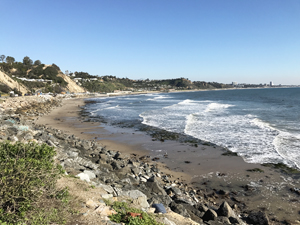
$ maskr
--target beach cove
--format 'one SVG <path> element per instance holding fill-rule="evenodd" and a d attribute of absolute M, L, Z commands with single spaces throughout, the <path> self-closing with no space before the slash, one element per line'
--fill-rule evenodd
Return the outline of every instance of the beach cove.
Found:
<path fill-rule="evenodd" d="M 89 104 L 91 97 L 98 97 L 93 95 L 85 96 L 68 95 L 55 97 L 49 96 L 21 97 L 5 99 L 0 108 L 2 113 L 1 120 L 2 127 L 1 138 L 3 140 L 45 143 L 56 148 L 57 154 L 56 161 L 63 166 L 69 176 L 78 176 L 86 181 L 65 177 L 59 181 L 58 186 L 68 186 L 72 194 L 81 200 L 80 214 L 73 217 L 73 223 L 84 224 L 114 224 L 107 221 L 107 216 L 102 209 L 110 211 L 102 199 L 106 198 L 120 201 L 125 198 L 130 198 L 135 207 L 150 211 L 153 204 L 162 203 L 168 212 L 158 219 L 165 224 L 299 224 L 299 175 L 295 171 L 284 167 L 280 168 L 267 167 L 256 164 L 248 164 L 231 152 L 212 143 L 202 142 L 181 142 L 177 140 L 173 140 L 154 138 L 141 131 L 111 126 L 98 122 L 93 122 L 86 116 L 83 110 L 84 104 Z M 166 151 L 163 155 L 158 157 L 157 152 L 149 150 L 149 145 Z M 163 132 L 150 127 L 155 134 Z M 186 137 L 179 137 L 180 140 L 190 140 Z"/>
<path fill-rule="evenodd" d="M 138 157 L 147 156 L 143 158 L 149 157 L 149 162 L 154 157 L 153 153 L 143 147 L 146 143 L 152 146 L 156 146 L 160 149 L 165 148 L 168 153 L 167 157 L 163 157 L 156 162 L 163 165 L 172 171 L 167 172 L 172 175 L 174 180 L 178 179 L 190 185 L 203 198 L 208 199 L 211 205 L 216 207 L 221 201 L 226 200 L 231 205 L 236 207 L 239 211 L 244 212 L 259 211 L 265 212 L 273 223 L 281 224 L 282 221 L 291 221 L 290 224 L 296 223 L 299 217 L 299 204 L 297 188 L 300 184 L 297 175 L 283 173 L 278 169 L 262 166 L 258 164 L 253 164 L 245 163 L 240 157 L 234 156 L 223 156 L 224 149 L 215 145 L 208 146 L 207 144 L 195 147 L 188 143 L 179 143 L 175 141 L 153 141 L 151 137 L 141 132 L 113 127 L 95 122 L 83 121 L 87 118 L 80 118 L 78 114 L 85 103 L 83 99 L 72 99 L 70 100 L 64 100 L 63 106 L 52 111 L 49 115 L 41 117 L 37 122 L 41 124 L 59 129 L 87 140 L 97 140 L 109 149 L 126 153 L 133 153 Z M 168 148 L 176 149 L 177 151 L 167 151 Z M 197 165 L 194 163 L 197 156 Z"/>

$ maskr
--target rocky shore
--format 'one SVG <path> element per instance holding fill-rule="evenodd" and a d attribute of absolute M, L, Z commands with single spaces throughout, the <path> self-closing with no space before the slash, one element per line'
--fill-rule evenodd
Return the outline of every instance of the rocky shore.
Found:
<path fill-rule="evenodd" d="M 229 193 L 225 190 L 197 190 L 191 185 L 183 182 L 160 170 L 157 164 L 146 157 L 140 157 L 136 154 L 127 154 L 109 149 L 100 142 L 81 139 L 72 134 L 66 133 L 57 129 L 34 123 L 38 117 L 48 113 L 54 108 L 62 105 L 63 97 L 41 96 L 12 98 L 3 101 L 0 106 L 1 115 L 0 120 L 1 127 L 0 140 L 19 141 L 25 142 L 32 141 L 39 143 L 45 143 L 56 148 L 57 153 L 56 161 L 63 166 L 68 176 L 78 177 L 92 186 L 102 191 L 101 196 L 97 196 L 93 199 L 86 199 L 78 221 L 87 221 L 77 224 L 90 224 L 88 218 L 92 217 L 97 219 L 98 224 L 116 224 L 108 220 L 107 216 L 114 213 L 106 204 L 106 200 L 114 201 L 129 198 L 134 206 L 150 213 L 164 212 L 157 220 L 165 224 L 248 224 L 300 224 L 299 220 L 294 219 L 281 221 L 270 218 L 265 211 L 259 209 L 252 211 L 245 211 L 243 205 L 248 203 L 237 200 L 232 202 L 234 197 L 233 190 Z M 287 194 L 295 195 L 295 199 L 299 202 L 300 191 L 295 188 L 291 190 L 287 190 Z M 249 185 L 248 189 L 253 188 Z"/>

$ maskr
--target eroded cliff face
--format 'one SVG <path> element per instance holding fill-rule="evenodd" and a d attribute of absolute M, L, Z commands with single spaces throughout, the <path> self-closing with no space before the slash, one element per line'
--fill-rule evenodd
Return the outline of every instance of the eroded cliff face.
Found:
<path fill-rule="evenodd" d="M 59 72 L 58 76 L 63 78 L 68 84 L 66 88 L 67 88 L 69 92 L 78 93 L 80 93 L 85 92 L 85 89 L 76 84 L 77 83 L 72 80 L 72 79 L 61 72 Z"/>
<path fill-rule="evenodd" d="M 24 94 L 28 92 L 29 90 L 29 89 L 21 84 L 14 80 L 6 74 L 4 72 L 0 71 L 0 83 L 2 83 L 8 86 L 12 89 L 16 88 L 18 90 Z"/>

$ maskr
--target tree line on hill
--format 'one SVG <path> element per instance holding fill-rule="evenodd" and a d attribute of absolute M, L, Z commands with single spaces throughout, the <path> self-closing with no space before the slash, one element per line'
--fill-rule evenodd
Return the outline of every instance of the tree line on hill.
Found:
<path fill-rule="evenodd" d="M 103 76 L 91 75 L 86 72 L 75 72 L 73 73 L 66 71 L 66 74 L 76 81 L 78 85 L 82 86 L 85 89 L 90 92 L 98 92 L 103 93 L 112 92 L 116 90 L 125 91 L 159 91 L 182 90 L 205 89 L 228 88 L 233 86 L 214 82 L 195 81 L 193 82 L 186 78 L 180 78 L 160 80 L 152 80 L 148 79 L 142 80 L 134 80 L 127 78 L 117 78 L 116 76 L 108 75 Z M 47 92 L 59 93 L 66 90 L 67 82 L 61 77 L 56 75 L 60 72 L 60 68 L 54 64 L 47 66 L 39 60 L 34 61 L 27 56 L 24 57 L 22 62 L 17 62 L 14 57 L 10 56 L 0 55 L 0 69 L 15 80 L 21 83 L 25 86 L 32 92 L 39 90 Z M 0 92 L 5 93 L 10 90 L 2 84 L 0 84 Z"/>

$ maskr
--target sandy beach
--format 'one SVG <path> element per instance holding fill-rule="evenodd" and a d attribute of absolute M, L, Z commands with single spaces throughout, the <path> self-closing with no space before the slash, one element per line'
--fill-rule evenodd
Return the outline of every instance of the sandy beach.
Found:
<path fill-rule="evenodd" d="M 196 147 L 190 143 L 180 143 L 176 141 L 153 141 L 151 137 L 142 132 L 127 128 L 112 127 L 102 123 L 84 121 L 79 114 L 86 101 L 81 98 L 63 100 L 63 106 L 54 109 L 49 114 L 38 118 L 36 123 L 44 125 L 61 130 L 67 133 L 72 134 L 82 139 L 97 141 L 111 150 L 133 155 L 134 153 L 137 157 L 148 156 L 151 158 L 159 158 L 156 162 L 149 160 L 152 163 L 158 163 L 165 172 L 173 175 L 174 180 L 177 179 L 184 181 L 187 185 L 199 191 L 203 191 L 210 194 L 211 201 L 215 201 L 216 204 L 225 199 L 231 205 L 235 205 L 243 210 L 258 210 L 265 211 L 274 223 L 284 220 L 289 221 L 295 221 L 300 218 L 300 206 L 299 195 L 289 189 L 300 187 L 299 179 L 299 175 L 289 174 L 285 174 L 275 169 L 257 164 L 253 164 L 245 163 L 241 157 L 235 156 L 227 156 L 221 155 L 225 152 L 223 148 L 213 145 L 200 145 Z"/>

